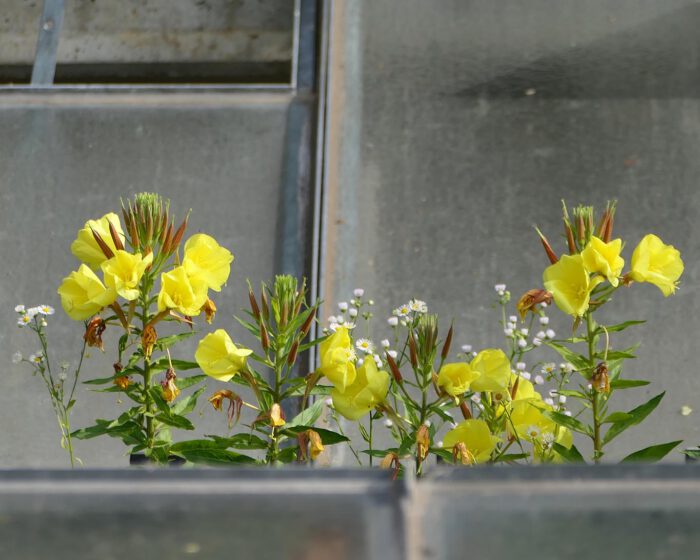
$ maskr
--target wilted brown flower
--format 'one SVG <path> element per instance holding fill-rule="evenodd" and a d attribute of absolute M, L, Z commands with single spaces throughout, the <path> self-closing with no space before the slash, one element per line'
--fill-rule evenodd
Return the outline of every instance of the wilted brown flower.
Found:
<path fill-rule="evenodd" d="M 419 460 L 422 461 L 427 457 L 430 444 L 430 435 L 428 426 L 424 424 L 419 427 L 416 433 L 416 453 Z"/>
<path fill-rule="evenodd" d="M 607 365 L 605 362 L 601 362 L 594 371 L 593 376 L 591 380 L 591 384 L 594 390 L 600 393 L 610 393 L 610 383 Z"/>
<path fill-rule="evenodd" d="M 153 348 L 158 339 L 156 329 L 151 325 L 147 325 L 144 330 L 142 336 L 142 345 L 145 357 L 150 358 Z"/>
<path fill-rule="evenodd" d="M 208 400 L 216 411 L 222 410 L 223 402 L 226 398 L 229 402 L 227 413 L 229 426 L 233 426 L 240 418 L 243 402 L 240 396 L 228 389 L 224 389 L 214 393 Z"/>
<path fill-rule="evenodd" d="M 212 300 L 208 298 L 204 305 L 202 306 L 202 310 L 205 314 L 206 323 L 211 324 L 214 318 L 217 311 L 217 308 L 215 304 Z"/>
<path fill-rule="evenodd" d="M 166 402 L 171 402 L 175 400 L 179 395 L 181 391 L 177 386 L 175 382 L 177 376 L 173 368 L 169 367 L 166 372 L 166 377 L 161 383 L 163 390 L 163 396 Z"/>
<path fill-rule="evenodd" d="M 522 295 L 517 304 L 517 308 L 521 319 L 524 319 L 528 311 L 534 312 L 537 305 L 542 303 L 551 304 L 553 295 L 545 289 L 530 289 Z"/>
<path fill-rule="evenodd" d="M 83 337 L 87 345 L 91 347 L 98 347 L 102 352 L 104 350 L 102 335 L 106 329 L 106 322 L 99 316 L 94 316 L 88 323 Z"/>

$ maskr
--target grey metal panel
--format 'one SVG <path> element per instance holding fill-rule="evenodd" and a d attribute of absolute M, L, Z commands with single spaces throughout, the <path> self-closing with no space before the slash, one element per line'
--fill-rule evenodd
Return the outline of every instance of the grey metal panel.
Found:
<path fill-rule="evenodd" d="M 39 27 L 36 52 L 32 72 L 31 82 L 32 86 L 44 86 L 52 84 L 54 78 L 58 46 L 63 25 L 64 13 L 64 0 L 44 0 L 42 15 L 39 22 Z"/>
<path fill-rule="evenodd" d="M 119 199 L 144 190 L 154 190 L 172 199 L 172 208 L 181 218 L 191 207 L 189 234 L 205 230 L 236 255 L 229 284 L 214 298 L 220 311 L 212 328 L 227 328 L 236 338 L 241 332 L 231 316 L 247 303 L 245 278 L 256 284 L 274 274 L 286 116 L 291 98 L 287 95 L 97 95 L 7 95 L 0 100 L 0 256 L 4 264 L 0 270 L 0 308 L 4 326 L 0 331 L 0 359 L 4 390 L 0 391 L 2 466 L 66 466 L 66 458 L 58 443 L 57 430 L 45 389 L 25 368 L 11 365 L 11 354 L 18 349 L 26 355 L 37 350 L 29 334 L 16 328 L 13 307 L 18 303 L 37 304 L 43 301 L 57 307 L 57 314 L 49 319 L 49 339 L 59 361 L 75 360 L 82 327 L 62 314 L 56 290 L 62 278 L 78 266 L 68 247 L 84 221 L 118 209 Z M 96 418 L 113 418 L 123 407 L 113 397 L 80 390 L 73 426 L 85 427 Z M 113 439 L 78 442 L 77 454 L 90 466 L 127 464 L 122 445 Z M 108 335 L 105 356 L 94 350 L 84 369 L 85 380 L 111 372 L 117 332 Z M 199 434 L 227 432 L 226 420 L 203 400 L 196 412 Z M 182 357 L 191 358 L 196 340 L 182 348 Z M 212 381 L 211 392 L 224 386 Z M 198 328 L 209 329 L 202 319 Z"/>
<path fill-rule="evenodd" d="M 547 260 L 531 227 L 534 222 L 559 243 L 560 199 L 603 205 L 608 198 L 620 199 L 616 233 L 628 241 L 626 259 L 641 236 L 652 231 L 681 250 L 687 263 L 682 285 L 676 296 L 665 300 L 654 286 L 638 285 L 618 295 L 611 307 L 620 319 L 647 318 L 649 323 L 617 341 L 642 343 L 638 360 L 629 364 L 629 376 L 653 380 L 651 387 L 614 396 L 614 406 L 624 410 L 665 389 L 669 393 L 645 426 L 622 435 L 611 460 L 652 443 L 684 438 L 695 444 L 700 438 L 698 415 L 680 416 L 682 404 L 700 411 L 700 377 L 696 376 L 694 334 L 700 327 L 698 283 L 700 254 L 698 176 L 700 172 L 700 106 L 697 89 L 700 10 L 698 1 L 670 0 L 489 2 L 485 0 L 426 2 L 415 0 L 338 1 L 334 6 L 329 126 L 324 300 L 331 304 L 349 298 L 353 288 L 362 286 L 377 303 L 376 342 L 385 336 L 380 327 L 393 307 L 415 296 L 424 300 L 448 322 L 455 318 L 455 347 L 468 342 L 478 349 L 502 343 L 496 313 L 492 308 L 494 283 L 505 282 L 516 297 L 539 284 Z M 565 333 L 571 325 L 559 315 L 553 329 Z M 337 310 L 326 306 L 324 318 Z"/>

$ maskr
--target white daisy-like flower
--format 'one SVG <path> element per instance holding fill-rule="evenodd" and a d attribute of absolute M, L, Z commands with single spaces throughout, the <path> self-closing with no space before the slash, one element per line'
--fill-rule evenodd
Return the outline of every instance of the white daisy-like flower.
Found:
<path fill-rule="evenodd" d="M 380 344 L 384 348 L 389 348 L 390 346 L 390 341 L 387 339 L 383 339 Z"/>
<path fill-rule="evenodd" d="M 513 315 L 512 315 L 507 319 L 512 323 L 517 323 L 517 316 Z"/>
<path fill-rule="evenodd" d="M 354 307 L 349 310 L 349 316 L 353 318 L 357 316 L 358 315 L 358 311 L 356 307 L 355 309 Z"/>
<path fill-rule="evenodd" d="M 544 448 L 548 449 L 552 446 L 556 439 L 554 434 L 550 432 L 546 432 L 541 435 L 541 441 Z"/>
<path fill-rule="evenodd" d="M 44 304 L 38 306 L 38 313 L 39 313 L 46 316 L 53 315 L 55 312 L 54 308 L 48 305 Z"/>
<path fill-rule="evenodd" d="M 393 310 L 393 314 L 398 317 L 406 317 L 411 311 L 410 305 L 408 304 L 404 304 Z"/>
<path fill-rule="evenodd" d="M 14 307 L 15 312 L 20 313 L 20 314 L 25 313 L 25 306 L 21 304 L 18 305 Z"/>
<path fill-rule="evenodd" d="M 387 353 L 392 359 L 396 359 L 398 355 L 398 352 L 395 350 L 388 350 Z"/>
<path fill-rule="evenodd" d="M 43 359 L 43 356 L 41 352 L 38 352 L 35 354 L 30 355 L 29 360 L 29 361 L 33 363 L 38 364 L 42 363 Z"/>
<path fill-rule="evenodd" d="M 525 348 L 527 345 L 527 340 L 521 338 L 521 339 L 518 340 L 518 346 L 521 348 Z"/>
<path fill-rule="evenodd" d="M 39 314 L 40 313 L 40 309 L 39 305 L 34 307 L 29 308 L 26 310 L 26 314 L 33 318 L 35 316 Z"/>
<path fill-rule="evenodd" d="M 544 326 L 548 325 L 549 323 L 549 317 L 545 316 L 541 316 L 540 318 L 539 316 L 539 323 Z"/>
<path fill-rule="evenodd" d="M 32 322 L 33 317 L 27 314 L 22 314 L 17 321 L 17 326 L 22 327 Z"/>
<path fill-rule="evenodd" d="M 537 375 L 534 379 L 534 383 L 538 385 L 544 384 L 545 380 L 544 379 L 541 375 Z"/>
<path fill-rule="evenodd" d="M 461 346 L 461 350 L 465 353 L 470 353 L 472 350 L 472 345 L 468 344 L 466 344 Z"/>
<path fill-rule="evenodd" d="M 338 305 L 339 310 L 344 313 L 345 312 L 348 310 L 348 303 L 346 302 L 339 302 Z"/>
<path fill-rule="evenodd" d="M 340 325 L 337 323 L 331 323 L 329 326 L 330 331 L 335 332 L 336 332 Z"/>
<path fill-rule="evenodd" d="M 532 440 L 539 438 L 541 434 L 541 431 L 539 427 L 535 425 L 530 425 L 527 429 L 527 434 Z"/>
<path fill-rule="evenodd" d="M 575 370 L 574 366 L 570 363 L 566 362 L 567 363 L 562 363 L 560 364 L 560 368 L 566 373 L 573 373 Z"/>
<path fill-rule="evenodd" d="M 523 336 L 528 336 L 529 332 L 529 329 L 527 328 L 521 328 L 520 331 Z"/>
<path fill-rule="evenodd" d="M 526 370 L 526 363 L 522 362 L 517 362 L 516 364 L 516 368 L 518 371 L 522 371 Z"/>
<path fill-rule="evenodd" d="M 416 299 L 412 299 L 408 304 L 411 310 L 411 311 L 419 313 L 427 313 L 428 309 L 427 305 L 424 301 Z"/>
<path fill-rule="evenodd" d="M 385 427 L 389 428 L 393 427 L 394 424 L 392 420 L 387 418 L 387 419 L 384 420 L 383 423 Z"/>
<path fill-rule="evenodd" d="M 358 298 L 361 298 L 364 294 L 364 289 L 358 288 L 353 291 L 353 295 Z"/>
<path fill-rule="evenodd" d="M 397 316 L 392 316 L 387 319 L 387 322 L 390 326 L 395 327 L 398 325 L 399 321 Z"/>
<path fill-rule="evenodd" d="M 504 335 L 508 337 L 511 337 L 513 334 L 513 329 L 511 328 L 508 328 L 504 329 Z"/>
<path fill-rule="evenodd" d="M 546 375 L 548 375 L 553 374 L 556 368 L 556 364 L 554 363 L 544 363 L 542 367 L 542 372 Z"/>
<path fill-rule="evenodd" d="M 60 381 L 65 381 L 67 378 L 67 374 L 63 371 L 58 374 L 58 377 Z"/>
<path fill-rule="evenodd" d="M 525 371 L 524 371 L 520 373 L 520 376 L 527 380 L 529 380 L 531 379 L 531 375 L 529 372 Z"/>
<path fill-rule="evenodd" d="M 547 329 L 545 333 L 546 337 L 550 339 L 551 339 L 555 338 L 556 334 L 554 330 L 552 329 Z"/>
<path fill-rule="evenodd" d="M 12 362 L 13 364 L 17 364 L 21 362 L 23 358 L 23 356 L 21 352 L 17 351 L 18 352 L 13 353 L 12 358 Z"/>
<path fill-rule="evenodd" d="M 500 294 L 500 292 L 505 292 L 506 290 L 506 284 L 497 284 L 494 286 L 494 290 Z"/>
<path fill-rule="evenodd" d="M 348 322 L 346 321 L 342 326 L 349 330 L 353 330 L 356 326 L 357 325 L 353 322 Z"/>
<path fill-rule="evenodd" d="M 539 338 L 535 337 L 532 342 L 533 345 L 537 347 L 541 346 L 542 344 L 542 340 Z"/>

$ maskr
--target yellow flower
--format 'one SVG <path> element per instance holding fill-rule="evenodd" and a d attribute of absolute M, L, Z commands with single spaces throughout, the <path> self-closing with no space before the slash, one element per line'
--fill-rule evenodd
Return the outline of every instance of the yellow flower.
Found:
<path fill-rule="evenodd" d="M 582 316 L 588 308 L 591 290 L 603 280 L 599 276 L 591 280 L 589 274 L 584 266 L 582 255 L 576 255 L 563 255 L 558 262 L 546 268 L 543 275 L 544 285 L 547 290 L 552 293 L 556 304 L 565 313 L 575 316 Z"/>
<path fill-rule="evenodd" d="M 518 438 L 533 442 L 540 439 L 543 433 L 554 433 L 556 428 L 556 424 L 541 412 L 547 406 L 541 400 L 534 398 L 530 399 L 521 399 L 513 402 L 510 414 L 510 420 L 507 427 L 509 434 Z"/>
<path fill-rule="evenodd" d="M 321 364 L 318 371 L 329 379 L 335 386 L 338 391 L 343 392 L 354 382 L 357 374 L 354 362 L 356 358 L 348 331 L 345 327 L 339 327 L 336 331 L 321 343 L 319 351 Z"/>
<path fill-rule="evenodd" d="M 117 250 L 110 232 L 109 223 L 113 225 L 123 245 L 125 238 L 120 222 L 119 217 L 113 213 L 109 213 L 98 220 L 91 220 L 87 221 L 83 229 L 79 231 L 77 237 L 71 244 L 71 251 L 75 257 L 95 270 L 107 259 L 94 237 L 92 231 L 97 232 L 114 254 Z"/>
<path fill-rule="evenodd" d="M 271 408 L 270 413 L 270 418 L 271 426 L 275 427 L 279 427 L 284 426 L 286 422 L 285 420 L 284 413 L 281 407 L 278 403 L 274 403 Z"/>
<path fill-rule="evenodd" d="M 114 257 L 102 263 L 101 266 L 103 272 L 105 285 L 109 288 L 115 290 L 118 295 L 129 301 L 137 299 L 139 295 L 138 285 L 146 268 L 152 264 L 154 254 L 150 253 L 143 259 L 140 253 L 132 254 L 122 250 L 117 250 Z"/>
<path fill-rule="evenodd" d="M 184 256 L 182 264 L 193 282 L 203 284 L 213 290 L 218 292 L 228 279 L 230 272 L 230 266 L 234 259 L 232 253 L 219 245 L 215 239 L 205 234 L 199 233 L 189 238 L 184 247 Z"/>
<path fill-rule="evenodd" d="M 312 430 L 308 430 L 307 434 L 309 441 L 309 449 L 310 455 L 312 460 L 316 460 L 320 454 L 324 451 L 324 447 L 320 436 L 317 431 Z"/>
<path fill-rule="evenodd" d="M 472 369 L 468 363 L 463 362 L 446 364 L 441 368 L 439 372 L 437 384 L 445 390 L 445 392 L 452 396 L 457 396 L 466 392 L 469 388 L 471 383 L 475 380 L 480 377 L 481 373 Z"/>
<path fill-rule="evenodd" d="M 673 295 L 678 285 L 678 281 L 684 269 L 684 264 L 680 256 L 680 252 L 672 246 L 664 244 L 656 235 L 648 234 L 641 241 L 632 254 L 630 278 L 638 282 L 648 282 L 657 286 L 665 296 Z"/>
<path fill-rule="evenodd" d="M 471 389 L 478 392 L 487 391 L 494 391 L 503 392 L 507 391 L 511 373 L 510 361 L 503 351 L 499 349 L 488 349 L 480 351 L 470 364 L 471 369 L 480 374 L 471 384 Z"/>
<path fill-rule="evenodd" d="M 161 289 L 158 298 L 158 308 L 160 312 L 166 309 L 175 309 L 187 316 L 194 316 L 199 314 L 207 299 L 206 285 L 193 283 L 187 274 L 183 266 L 178 266 L 169 272 L 161 274 Z"/>
<path fill-rule="evenodd" d="M 97 313 L 104 307 L 113 303 L 116 299 L 117 295 L 114 290 L 106 287 L 89 267 L 83 264 L 79 267 L 78 271 L 71 272 L 69 276 L 65 278 L 58 290 L 63 308 L 70 318 L 77 320 L 85 320 Z"/>
<path fill-rule="evenodd" d="M 482 463 L 488 461 L 493 451 L 500 440 L 498 437 L 492 435 L 485 421 L 478 419 L 470 419 L 462 422 L 456 427 L 445 434 L 443 441 L 444 448 L 448 449 L 452 449 L 460 443 L 464 444 L 467 454 L 472 458 L 474 463 Z"/>
<path fill-rule="evenodd" d="M 589 273 L 597 273 L 602 275 L 609 281 L 612 286 L 617 287 L 619 283 L 619 277 L 625 262 L 620 256 L 622 248 L 622 240 L 618 238 L 607 243 L 597 237 L 592 236 L 588 244 L 581 254 L 584 266 Z"/>
<path fill-rule="evenodd" d="M 207 335 L 199 342 L 195 355 L 195 359 L 203 372 L 217 380 L 225 382 L 229 380 L 241 370 L 245 368 L 247 356 L 252 355 L 252 350 L 237 347 L 223 328 L 218 330 Z"/>
<path fill-rule="evenodd" d="M 369 356 L 358 369 L 357 367 L 355 381 L 341 392 L 337 387 L 332 390 L 331 395 L 335 409 L 343 416 L 351 420 L 356 420 L 372 410 L 376 406 L 384 401 L 389 389 L 390 377 L 386 371 L 379 371 L 374 360 Z"/>
<path fill-rule="evenodd" d="M 528 380 L 515 374 L 511 374 L 511 385 L 513 386 L 517 380 L 518 383 L 516 392 L 513 398 L 513 401 L 528 399 L 532 399 L 541 400 L 542 398 L 540 394 L 535 389 L 533 384 Z"/>

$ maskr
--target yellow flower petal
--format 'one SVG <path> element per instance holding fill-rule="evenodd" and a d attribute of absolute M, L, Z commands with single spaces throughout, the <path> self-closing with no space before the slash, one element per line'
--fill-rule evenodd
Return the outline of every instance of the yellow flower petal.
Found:
<path fill-rule="evenodd" d="M 228 381 L 246 366 L 246 357 L 252 354 L 252 350 L 236 346 L 224 329 L 219 329 L 207 335 L 199 342 L 195 355 L 195 359 L 203 372 L 211 377 L 224 382 Z"/>
<path fill-rule="evenodd" d="M 226 282 L 230 274 L 230 270 L 234 257 L 231 252 L 220 246 L 213 237 L 199 233 L 189 238 L 184 247 L 184 256 L 182 265 L 193 282 L 203 284 L 213 290 L 218 292 Z"/>
<path fill-rule="evenodd" d="M 64 279 L 58 290 L 64 311 L 74 320 L 84 320 L 101 311 L 102 308 L 111 304 L 116 300 L 117 294 L 113 289 L 106 287 L 89 267 L 83 264 L 79 267 L 78 271 L 71 272 L 69 276 Z"/>
<path fill-rule="evenodd" d="M 487 349 L 479 352 L 470 365 L 471 369 L 480 374 L 471 384 L 471 389 L 478 392 L 487 391 L 494 391 L 503 392 L 507 391 L 510 379 L 511 371 L 510 361 L 503 351 L 499 349 Z"/>
<path fill-rule="evenodd" d="M 591 291 L 602 278 L 591 282 L 590 275 L 584 266 L 582 255 L 563 255 L 558 262 L 546 268 L 543 275 L 544 285 L 547 290 L 552 293 L 556 304 L 563 312 L 575 316 L 582 316 L 588 309 Z"/>
<path fill-rule="evenodd" d="M 445 390 L 445 392 L 452 396 L 458 396 L 463 394 L 469 389 L 472 382 L 480 377 L 481 373 L 471 368 L 469 364 L 464 362 L 452 363 L 443 365 L 439 372 L 437 384 Z"/>
<path fill-rule="evenodd" d="M 77 237 L 71 244 L 71 252 L 82 262 L 88 265 L 95 271 L 107 259 L 94 237 L 92 231 L 97 232 L 114 254 L 117 250 L 111 236 L 109 226 L 110 222 L 116 230 L 123 244 L 126 241 L 119 218 L 115 213 L 109 213 L 99 219 L 87 221 L 83 229 L 79 231 Z"/>
<path fill-rule="evenodd" d="M 451 449 L 459 443 L 464 444 L 468 452 L 473 456 L 477 463 L 482 463 L 487 462 L 496 446 L 501 440 L 497 437 L 492 435 L 485 421 L 478 419 L 470 419 L 462 422 L 456 427 L 445 434 L 443 441 L 444 448 Z"/>
<path fill-rule="evenodd" d="M 637 282 L 646 282 L 656 285 L 666 297 L 673 294 L 677 288 L 679 279 L 685 269 L 679 251 L 672 246 L 664 244 L 660 238 L 652 234 L 648 234 L 641 241 L 632 254 L 630 278 Z"/>
<path fill-rule="evenodd" d="M 102 263 L 101 266 L 103 273 L 106 286 L 116 291 L 118 295 L 129 301 L 137 299 L 139 295 L 138 285 L 147 267 L 151 265 L 153 260 L 153 254 L 149 253 L 145 258 L 142 258 L 140 253 L 132 254 L 122 250 L 117 250 L 114 257 Z"/>
<path fill-rule="evenodd" d="M 183 266 L 175 267 L 171 272 L 161 274 L 161 289 L 158 298 L 158 308 L 160 312 L 166 309 L 174 309 L 179 311 L 186 316 L 197 316 L 208 299 L 206 285 L 194 283 L 187 274 Z"/>
<path fill-rule="evenodd" d="M 620 256 L 622 248 L 622 240 L 618 238 L 607 243 L 597 237 L 593 236 L 581 254 L 584 266 L 589 273 L 597 273 L 602 275 L 609 281 L 612 286 L 617 287 L 619 283 L 619 277 L 625 262 Z"/>
<path fill-rule="evenodd" d="M 335 409 L 342 415 L 351 420 L 356 420 L 368 413 L 385 399 L 390 385 L 390 377 L 387 372 L 378 370 L 376 364 L 372 358 L 366 358 L 361 367 L 357 368 L 354 382 L 341 391 L 336 387 L 331 393 Z"/>
<path fill-rule="evenodd" d="M 354 382 L 357 374 L 354 362 L 356 358 L 348 330 L 344 327 L 339 327 L 336 331 L 322 342 L 319 349 L 320 359 L 320 366 L 318 371 L 329 379 L 330 382 L 334 384 L 336 389 L 342 393 L 350 385 Z"/>

